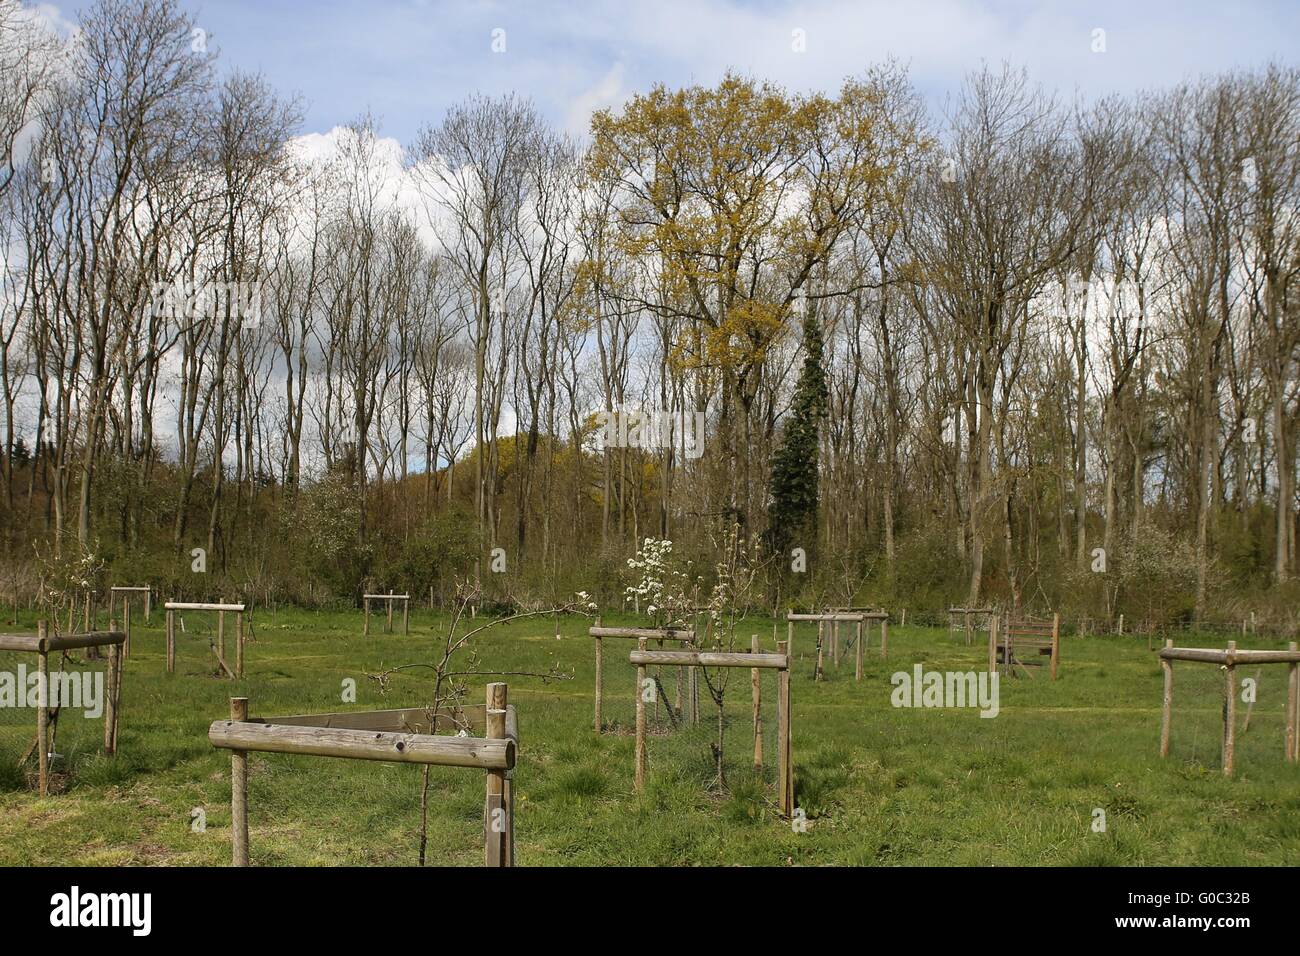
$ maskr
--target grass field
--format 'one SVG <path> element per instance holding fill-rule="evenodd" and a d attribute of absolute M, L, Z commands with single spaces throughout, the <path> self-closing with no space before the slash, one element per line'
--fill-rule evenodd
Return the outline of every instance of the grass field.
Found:
<path fill-rule="evenodd" d="M 812 682 L 812 628 L 798 631 L 792 687 L 796 803 L 809 818 L 803 834 L 775 814 L 772 792 L 742 774 L 725 795 L 652 758 L 650 784 L 641 796 L 632 791 L 633 739 L 627 734 L 596 735 L 592 728 L 593 655 L 585 618 L 563 618 L 558 641 L 549 620 L 507 623 L 476 638 L 481 669 L 538 672 L 557 664 L 572 680 L 505 677 L 519 717 L 521 744 L 516 777 L 518 862 L 523 865 L 1029 864 L 1046 865 L 1297 864 L 1300 860 L 1300 767 L 1284 762 L 1282 736 L 1285 666 L 1265 668 L 1248 732 L 1239 737 L 1235 780 L 1219 774 L 1221 682 L 1213 665 L 1177 664 L 1172 753 L 1167 761 L 1157 758 L 1162 674 L 1143 637 L 1063 638 L 1061 679 L 1003 680 L 999 716 L 981 720 L 976 710 L 893 708 L 889 675 L 921 664 L 928 670 L 979 671 L 987 654 L 940 629 L 891 627 L 889 662 L 878 659 L 873 636 L 862 683 L 854 683 L 851 660 L 820 684 Z M 59 793 L 42 800 L 9 782 L 0 793 L 0 864 L 223 865 L 230 863 L 229 756 L 206 741 L 209 722 L 227 715 L 229 696 L 247 696 L 256 715 L 420 705 L 422 680 L 414 670 L 395 677 L 385 697 L 365 674 L 432 657 L 433 630 L 446 620 L 413 609 L 410 636 L 361 635 L 361 613 L 258 612 L 244 681 L 216 680 L 198 614 L 179 643 L 177 674 L 165 675 L 160 612 L 150 628 L 137 623 L 125 677 L 118 757 L 84 759 Z M 414 864 L 420 771 L 413 766 L 256 754 L 251 756 L 251 860 L 258 865 Z M 430 799 L 430 864 L 481 864 L 482 772 L 436 767 Z M 740 628 L 745 646 L 752 631 L 771 647 L 772 621 L 755 620 Z M 629 667 L 620 656 L 630 642 L 610 642 L 606 671 Z M 339 704 L 341 681 L 357 680 L 357 704 Z M 748 708 L 748 673 L 732 688 L 737 709 Z M 473 682 L 469 703 L 482 703 L 484 677 Z M 689 742 L 707 764 L 707 734 Z M 190 827 L 195 807 L 207 816 L 203 833 Z M 1093 832 L 1096 808 L 1106 811 L 1106 832 Z M 738 754 L 749 746 L 743 733 L 727 743 Z M 1210 638 L 1179 643 L 1223 646 Z M 1261 639 L 1241 646 L 1277 647 Z"/>

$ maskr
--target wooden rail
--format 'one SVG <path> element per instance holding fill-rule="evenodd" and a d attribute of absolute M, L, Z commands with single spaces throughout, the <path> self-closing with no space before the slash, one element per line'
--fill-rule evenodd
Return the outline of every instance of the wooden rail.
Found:
<path fill-rule="evenodd" d="M 695 630 L 686 628 L 603 627 L 597 617 L 596 625 L 588 629 L 588 633 L 594 640 L 595 671 L 594 710 L 594 728 L 597 733 L 605 732 L 604 711 L 604 663 L 603 642 L 606 638 L 617 639 L 654 640 L 659 642 L 672 641 L 693 644 L 695 639 Z M 684 713 L 690 723 L 698 723 L 698 675 L 693 667 L 678 669 L 676 685 L 676 709 L 679 714 Z"/>
<path fill-rule="evenodd" d="M 429 710 L 421 708 L 381 711 L 303 715 L 281 718 L 249 718 L 247 698 L 230 698 L 230 719 L 213 721 L 207 736 L 214 747 L 231 750 L 232 770 L 232 859 L 235 866 L 249 866 L 248 785 L 248 752 L 263 752 L 466 768 L 486 771 L 483 835 L 485 865 L 505 867 L 514 865 L 514 808 L 512 772 L 517 759 L 518 725 L 514 708 L 507 703 L 507 684 L 489 683 L 483 713 L 484 737 L 466 737 L 402 731 L 410 719 L 430 724 Z"/>
<path fill-rule="evenodd" d="M 390 592 L 386 594 L 377 594 L 369 593 L 363 594 L 363 636 L 369 636 L 370 604 L 372 600 L 386 602 L 385 633 L 393 633 L 393 624 L 394 602 L 400 601 L 402 605 L 403 633 L 409 636 L 409 594 L 397 594 Z"/>
<path fill-rule="evenodd" d="M 1160 742 L 1160 757 L 1168 757 L 1171 733 L 1173 692 L 1173 662 L 1178 661 L 1217 664 L 1223 668 L 1223 701 L 1222 774 L 1231 777 L 1235 768 L 1236 716 L 1237 691 L 1235 667 L 1240 664 L 1288 664 L 1288 676 L 1284 734 L 1284 755 L 1287 762 L 1300 762 L 1300 646 L 1291 641 L 1286 651 L 1255 650 L 1237 649 L 1235 641 L 1229 641 L 1226 649 L 1174 647 L 1172 639 L 1166 639 L 1165 645 L 1159 652 L 1164 680 Z"/>
<path fill-rule="evenodd" d="M 126 638 L 125 633 L 116 629 L 116 622 L 110 620 L 110 630 L 68 635 L 49 635 L 47 621 L 39 620 L 36 635 L 21 633 L 0 634 L 0 650 L 37 654 L 38 693 L 36 737 L 33 746 L 38 755 L 38 793 L 43 797 L 49 793 L 49 760 L 52 748 L 52 726 L 49 688 L 50 684 L 49 653 L 92 647 L 109 647 L 109 657 L 105 676 L 104 749 L 108 756 L 115 755 L 120 713 L 122 647 Z M 25 754 L 19 764 L 25 763 L 29 754 Z M 53 709 L 57 719 L 58 707 Z"/>
<path fill-rule="evenodd" d="M 746 667 L 751 669 L 753 704 L 754 751 L 756 764 L 761 764 L 761 726 L 758 676 L 760 669 L 775 669 L 777 673 L 777 692 L 778 804 L 780 813 L 788 818 L 793 812 L 794 793 L 792 760 L 789 667 L 789 653 L 787 642 L 778 642 L 778 652 L 774 654 L 757 652 L 758 642 L 756 637 L 752 639 L 750 653 L 697 651 L 648 651 L 645 638 L 640 638 L 637 650 L 630 652 L 629 662 L 636 666 L 636 731 L 634 785 L 638 792 L 643 790 L 648 770 L 646 695 L 650 682 L 645 668 L 656 665 L 699 667 Z"/>
<path fill-rule="evenodd" d="M 792 649 L 796 622 L 817 622 L 816 662 L 814 672 L 814 681 L 822 681 L 824 673 L 824 657 L 828 652 L 836 670 L 840 667 L 843 647 L 840 639 L 839 626 L 841 622 L 854 623 L 856 632 L 851 644 L 855 647 L 855 681 L 862 681 L 863 650 L 869 645 L 870 626 L 873 622 L 879 624 L 881 657 L 887 659 L 888 651 L 889 613 L 885 611 L 831 609 L 823 612 L 797 613 L 790 610 L 787 614 L 787 645 Z"/>
<path fill-rule="evenodd" d="M 175 615 L 177 611 L 193 610 L 217 613 L 217 638 L 212 648 L 221 672 L 231 678 L 242 678 L 244 674 L 245 637 L 244 620 L 245 604 L 237 603 L 179 602 L 167 602 L 163 605 L 166 612 L 165 632 L 166 636 L 166 673 L 175 673 L 176 645 Z M 236 664 L 233 672 L 227 663 L 225 651 L 225 613 L 236 613 Z"/>

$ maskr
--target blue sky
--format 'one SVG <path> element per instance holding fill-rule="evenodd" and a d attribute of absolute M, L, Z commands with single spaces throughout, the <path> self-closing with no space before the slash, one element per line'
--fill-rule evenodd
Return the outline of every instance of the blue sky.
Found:
<path fill-rule="evenodd" d="M 407 144 L 422 125 L 438 120 L 447 106 L 472 92 L 499 93 L 511 90 L 530 96 L 553 122 L 574 132 L 583 130 L 592 109 L 615 104 L 658 81 L 675 85 L 713 81 L 729 67 L 799 89 L 833 89 L 842 77 L 891 55 L 909 65 L 915 81 L 937 108 L 969 69 L 1006 60 L 1027 67 L 1033 77 L 1069 96 L 1167 85 L 1189 76 L 1275 60 L 1300 63 L 1300 4 L 1277 2 L 1143 2 L 1039 3 L 978 0 L 924 0 L 916 3 L 833 0 L 787 3 L 732 0 L 634 0 L 625 3 L 497 2 L 440 2 L 436 0 L 207 0 L 201 3 L 182 0 L 221 51 L 222 66 L 262 71 L 280 90 L 300 93 L 306 107 L 304 132 L 324 132 L 369 110 L 382 119 L 382 132 Z M 86 3 L 50 3 L 69 19 Z M 493 30 L 504 30 L 505 52 L 492 52 Z M 1093 52 L 1095 29 L 1105 30 L 1105 53 Z M 792 50 L 795 29 L 804 31 L 806 51 Z"/>

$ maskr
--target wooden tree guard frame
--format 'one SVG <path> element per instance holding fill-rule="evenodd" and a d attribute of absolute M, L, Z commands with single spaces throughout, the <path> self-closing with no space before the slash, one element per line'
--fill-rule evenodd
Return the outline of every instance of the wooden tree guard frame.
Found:
<path fill-rule="evenodd" d="M 830 655 L 836 671 L 840 667 L 842 652 L 845 648 L 840 639 L 839 624 L 843 622 L 855 623 L 855 635 L 851 642 L 855 649 L 855 681 L 862 681 L 863 650 L 869 647 L 869 635 L 872 622 L 878 622 L 880 629 L 880 657 L 887 660 L 888 649 L 889 613 L 885 611 L 852 611 L 832 610 L 823 612 L 797 613 L 791 611 L 787 613 L 787 646 L 793 648 L 795 622 L 817 622 L 818 627 L 814 681 L 823 680 L 823 664 L 828 642 Z"/>
<path fill-rule="evenodd" d="M 49 636 L 47 621 L 40 620 L 36 634 L 0 634 L 0 650 L 36 653 L 38 661 L 38 694 L 36 748 L 38 752 L 38 793 L 43 798 L 49 793 L 49 729 L 50 725 L 49 676 L 49 653 L 81 648 L 109 647 L 109 655 L 106 678 L 107 689 L 104 716 L 104 748 L 107 755 L 115 755 L 120 711 L 122 657 L 121 651 L 126 635 L 115 629 L 115 622 L 111 622 L 109 631 L 55 636 Z"/>
<path fill-rule="evenodd" d="M 244 647 L 245 643 L 244 624 L 245 604 L 235 604 L 192 602 L 167 602 L 164 606 L 166 613 L 166 673 L 174 673 L 176 644 L 175 629 L 175 612 L 187 610 L 216 612 L 218 627 L 214 653 L 223 672 L 230 678 L 242 678 L 244 674 Z M 225 615 L 228 611 L 236 614 L 236 665 L 233 672 L 227 663 L 225 655 Z"/>
<path fill-rule="evenodd" d="M 754 699 L 755 759 L 761 763 L 761 722 L 759 717 L 758 674 L 759 669 L 777 669 L 778 701 L 777 733 L 778 747 L 778 805 L 781 816 L 789 817 L 793 814 L 794 794 L 791 737 L 789 658 L 787 642 L 779 642 L 777 654 L 752 651 L 748 653 L 727 652 L 646 650 L 643 637 L 637 650 L 630 653 L 629 660 L 637 669 L 636 694 L 636 730 L 634 783 L 637 793 L 643 790 L 648 767 L 646 714 L 646 702 L 642 693 L 647 667 L 656 665 L 696 667 L 734 667 L 751 669 Z M 758 648 L 756 637 L 751 646 Z"/>
<path fill-rule="evenodd" d="M 1026 648 L 1037 651 L 1039 656 L 1050 655 L 1050 677 L 1054 682 L 1057 678 L 1060 656 L 1060 614 L 1053 614 L 1051 621 L 1015 620 L 1008 619 L 1005 624 L 995 619 L 995 624 L 989 629 L 989 656 L 990 672 L 1000 664 L 1004 676 L 1015 676 L 1014 667 L 1019 666 L 1027 676 L 1032 676 L 1029 666 L 1041 666 L 1040 662 L 1022 660 L 1016 655 L 1017 648 Z"/>
<path fill-rule="evenodd" d="M 402 605 L 403 634 L 409 636 L 409 594 L 397 594 L 390 592 L 386 594 L 363 594 L 363 636 L 369 636 L 370 603 L 373 600 L 386 602 L 386 613 L 384 633 L 393 633 L 393 627 L 394 601 L 400 601 Z"/>
<path fill-rule="evenodd" d="M 673 628 L 602 627 L 598 617 L 595 626 L 589 628 L 588 633 L 594 640 L 595 665 L 594 718 L 594 728 L 597 733 L 604 733 L 603 708 L 603 678 L 604 674 L 603 651 L 603 639 L 656 640 L 661 648 L 664 641 L 675 641 L 692 646 L 696 637 L 693 629 Z M 678 713 L 685 713 L 689 724 L 699 723 L 698 673 L 693 666 L 678 669 L 676 701 Z"/>
<path fill-rule="evenodd" d="M 427 708 L 257 718 L 248 716 L 248 698 L 230 698 L 230 719 L 213 721 L 207 736 L 214 747 L 231 750 L 232 865 L 250 866 L 248 816 L 248 752 L 279 753 L 481 769 L 486 771 L 484 818 L 485 865 L 496 868 L 515 865 L 513 774 L 518 748 L 518 726 L 514 707 L 508 704 L 506 683 L 488 683 L 483 714 L 484 738 L 436 734 L 429 724 L 455 726 L 454 714 L 441 714 L 432 722 Z"/>
<path fill-rule="evenodd" d="M 1287 650 L 1237 650 L 1236 641 L 1229 641 L 1226 650 L 1207 648 L 1175 648 L 1172 639 L 1166 639 L 1165 645 L 1159 652 L 1164 680 L 1160 745 L 1160 758 L 1168 757 L 1171 728 L 1173 685 L 1173 661 L 1180 661 L 1217 664 L 1224 669 L 1223 701 L 1222 773 L 1227 777 L 1233 775 L 1235 763 L 1236 710 L 1237 694 L 1235 667 L 1239 664 L 1287 664 L 1289 673 L 1284 736 L 1284 753 L 1287 762 L 1294 763 L 1300 760 L 1300 651 L 1296 642 L 1290 642 Z"/>

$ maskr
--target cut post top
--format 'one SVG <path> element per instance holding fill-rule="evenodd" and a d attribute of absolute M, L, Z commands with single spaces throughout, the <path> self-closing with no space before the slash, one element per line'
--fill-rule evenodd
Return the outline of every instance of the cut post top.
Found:
<path fill-rule="evenodd" d="M 60 650 L 97 646 L 108 646 L 124 644 L 126 636 L 124 631 L 97 631 L 78 634 L 43 637 L 39 634 L 0 634 L 0 650 L 41 653 Z"/>

